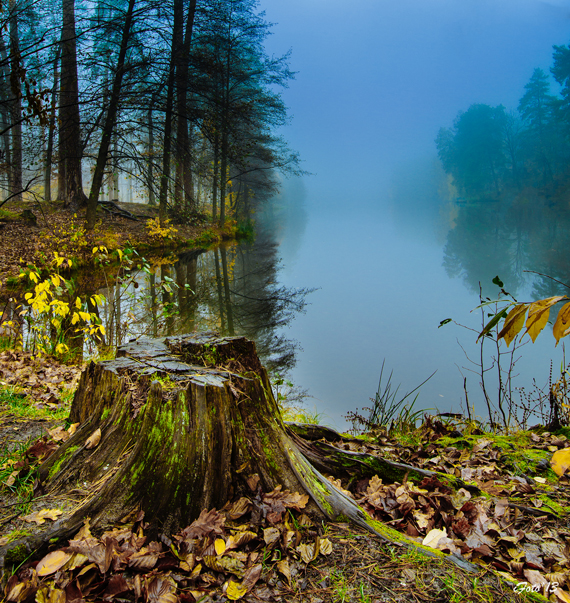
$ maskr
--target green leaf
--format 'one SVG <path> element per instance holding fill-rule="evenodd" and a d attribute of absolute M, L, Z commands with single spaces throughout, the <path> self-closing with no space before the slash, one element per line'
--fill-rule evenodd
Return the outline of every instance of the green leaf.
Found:
<path fill-rule="evenodd" d="M 500 276 L 497 276 L 493 278 L 492 282 L 501 288 L 505 287 L 504 286 L 504 284 L 499 277 Z"/>
<path fill-rule="evenodd" d="M 507 316 L 508 312 L 507 313 L 508 307 L 507 307 L 495 315 L 492 319 L 484 328 L 478 336 L 477 342 L 483 337 L 489 333 L 499 322 L 502 318 Z"/>

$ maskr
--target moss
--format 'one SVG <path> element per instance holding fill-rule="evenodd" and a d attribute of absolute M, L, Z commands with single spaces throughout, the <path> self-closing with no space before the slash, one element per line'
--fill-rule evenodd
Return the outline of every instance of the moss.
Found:
<path fill-rule="evenodd" d="M 542 501 L 543 507 L 547 508 L 558 516 L 563 517 L 570 513 L 570 507 L 565 507 L 552 500 L 546 493 L 538 494 L 538 499 Z"/>
<path fill-rule="evenodd" d="M 9 550 L 6 554 L 5 559 L 5 563 L 8 565 L 19 565 L 23 563 L 27 558 L 30 554 L 25 544 L 22 543 Z"/>
<path fill-rule="evenodd" d="M 63 465 L 68 461 L 78 448 L 78 446 L 73 446 L 68 448 L 59 460 L 55 462 L 53 466 L 50 469 L 48 475 L 48 480 L 51 480 L 54 475 L 59 472 Z"/>

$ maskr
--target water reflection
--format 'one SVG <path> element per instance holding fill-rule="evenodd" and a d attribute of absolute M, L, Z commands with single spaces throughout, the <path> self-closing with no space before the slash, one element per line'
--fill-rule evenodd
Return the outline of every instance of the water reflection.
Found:
<path fill-rule="evenodd" d="M 461 200 L 453 209 L 454 213 L 444 250 L 443 264 L 449 277 L 460 277 L 471 292 L 478 293 L 480 283 L 485 295 L 496 295 L 497 290 L 492 288 L 491 282 L 494 276 L 499 275 L 512 295 L 526 294 L 527 285 L 532 284 L 529 292 L 534 299 L 568 293 L 568 288 L 548 277 L 553 277 L 564 284 L 570 282 L 570 270 L 568 266 L 566 251 L 570 242 L 570 212 L 567 204 L 528 191 L 509 200 L 466 202 Z"/>
<path fill-rule="evenodd" d="M 260 232 L 255 241 L 221 246 L 210 251 L 194 250 L 182 254 L 176 258 L 166 258 L 132 274 L 128 286 L 116 281 L 100 291 L 107 300 L 100 312 L 107 334 L 107 345 L 117 346 L 131 339 L 143 336 L 154 337 L 199 331 L 214 330 L 223 335 L 243 335 L 255 341 L 260 357 L 271 371 L 285 372 L 295 364 L 296 342 L 285 337 L 280 330 L 304 309 L 308 289 L 296 289 L 278 285 L 278 274 L 280 267 L 276 244 L 269 233 Z"/>

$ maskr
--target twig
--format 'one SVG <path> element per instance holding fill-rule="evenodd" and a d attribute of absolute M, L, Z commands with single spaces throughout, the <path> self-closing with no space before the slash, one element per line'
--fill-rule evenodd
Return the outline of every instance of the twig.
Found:
<path fill-rule="evenodd" d="M 560 284 L 569 289 L 570 289 L 570 285 L 567 284 L 553 277 L 536 271 L 530 270 L 523 270 L 523 272 L 529 273 L 533 273 L 538 275 L 549 279 Z"/>

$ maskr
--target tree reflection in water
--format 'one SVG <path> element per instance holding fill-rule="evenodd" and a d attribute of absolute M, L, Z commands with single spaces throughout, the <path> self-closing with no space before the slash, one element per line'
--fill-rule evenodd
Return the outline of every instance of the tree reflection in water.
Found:
<path fill-rule="evenodd" d="M 108 301 L 100 313 L 107 332 L 107 345 L 120 345 L 125 341 L 143 336 L 154 337 L 200 331 L 217 331 L 223 335 L 243 335 L 255 341 L 259 355 L 270 370 L 284 372 L 294 366 L 297 343 L 283 336 L 280 329 L 289 323 L 297 313 L 304 310 L 309 289 L 292 289 L 280 285 L 278 279 L 279 266 L 278 247 L 271 236 L 259 233 L 255 241 L 221 246 L 210 251 L 194 250 L 182 254 L 176 258 L 164 258 L 146 272 L 142 270 L 132 274 L 132 282 L 126 287 L 116 285 L 101 291 Z"/>

